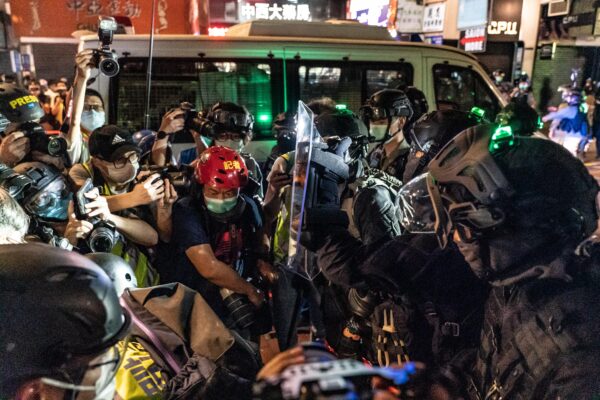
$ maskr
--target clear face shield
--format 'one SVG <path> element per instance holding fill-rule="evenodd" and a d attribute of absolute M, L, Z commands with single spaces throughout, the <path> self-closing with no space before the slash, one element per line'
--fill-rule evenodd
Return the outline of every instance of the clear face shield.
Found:
<path fill-rule="evenodd" d="M 321 142 L 321 137 L 314 124 L 314 113 L 300 100 L 298 107 L 296 131 L 295 161 L 293 171 L 290 212 L 290 233 L 288 249 L 288 259 L 287 268 L 305 278 L 312 281 L 320 272 L 315 262 L 310 262 L 307 256 L 307 252 L 300 243 L 300 239 L 304 223 L 304 218 L 311 188 L 310 169 L 310 161 L 312 157 L 313 144 Z"/>
<path fill-rule="evenodd" d="M 24 204 L 24 208 L 33 214 L 40 218 L 48 221 L 59 222 L 68 220 L 68 206 L 72 196 L 64 179 L 60 177 L 53 181 L 33 196 Z"/>
<path fill-rule="evenodd" d="M 454 231 L 462 242 L 472 242 L 483 232 L 488 231 L 503 223 L 504 219 L 503 212 L 474 202 L 466 202 L 458 203 L 452 200 L 450 196 L 442 193 L 431 174 L 425 173 L 408 182 L 399 192 L 401 213 L 401 224 L 409 233 L 430 234 L 435 233 L 441 248 L 445 248 Z"/>
<path fill-rule="evenodd" d="M 123 361 L 129 340 L 129 335 L 126 338 L 90 360 L 87 357 L 79 369 L 82 373 L 77 377 L 73 376 L 73 372 L 69 373 L 66 369 L 62 371 L 63 378 L 58 378 L 42 377 L 41 382 L 47 385 L 68 391 L 72 391 L 72 399 L 81 400 L 95 399 L 96 400 L 113 400 L 115 392 L 115 379 L 118 371 Z M 69 372 L 78 369 L 70 367 Z M 88 359 L 90 361 L 85 364 Z"/>

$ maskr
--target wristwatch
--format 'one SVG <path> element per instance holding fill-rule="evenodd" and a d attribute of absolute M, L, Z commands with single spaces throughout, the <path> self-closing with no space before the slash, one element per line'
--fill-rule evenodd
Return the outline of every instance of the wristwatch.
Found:
<path fill-rule="evenodd" d="M 167 133 L 161 130 L 161 131 L 158 132 L 156 138 L 157 140 L 161 140 L 166 138 L 167 137 Z"/>

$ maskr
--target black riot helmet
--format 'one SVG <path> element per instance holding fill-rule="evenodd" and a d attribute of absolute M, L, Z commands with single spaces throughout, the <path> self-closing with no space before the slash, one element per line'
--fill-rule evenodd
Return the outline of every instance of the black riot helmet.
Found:
<path fill-rule="evenodd" d="M 413 116 L 413 110 L 409 99 L 405 92 L 397 89 L 384 89 L 373 94 L 362 108 L 360 113 L 364 117 L 363 120 L 370 121 L 386 119 L 391 119 L 392 117 L 403 116 L 407 117 L 407 120 Z"/>
<path fill-rule="evenodd" d="M 411 125 L 429 111 L 429 106 L 426 98 L 424 93 L 420 90 L 413 86 L 408 86 L 405 90 L 406 95 L 410 101 L 411 107 L 413 111 L 413 115 L 409 119 L 407 124 Z"/>
<path fill-rule="evenodd" d="M 42 378 L 45 383 L 67 389 L 79 384 L 83 373 L 93 366 L 80 363 L 82 358 L 88 359 L 116 348 L 116 344 L 127 335 L 130 322 L 129 316 L 122 309 L 109 277 L 97 265 L 77 253 L 42 244 L 0 245 L 0 314 L 3 320 L 0 332 L 0 342 L 2 346 L 2 362 L 0 366 L 0 398 L 11 398 L 22 384 L 32 379 Z M 119 366 L 115 358 L 114 371 Z"/>
<path fill-rule="evenodd" d="M 428 113 L 415 122 L 410 132 L 411 142 L 411 150 L 403 176 L 403 181 L 407 182 L 421 173 L 425 170 L 427 165 L 436 154 L 451 140 L 461 132 L 468 128 L 479 124 L 479 119 L 474 114 L 467 112 L 455 110 L 441 110 Z"/>
<path fill-rule="evenodd" d="M 428 186 L 437 219 L 436 230 L 443 243 L 452 231 L 467 228 L 474 234 L 486 237 L 497 234 L 495 229 L 501 225 L 516 229 L 535 229 L 546 232 L 545 237 L 559 234 L 563 243 L 578 242 L 593 232 L 597 226 L 596 196 L 598 192 L 598 185 L 582 163 L 561 146 L 551 141 L 534 138 L 512 136 L 509 128 L 493 124 L 469 128 L 450 141 L 429 164 L 430 178 Z"/>
<path fill-rule="evenodd" d="M 250 139 L 253 133 L 254 117 L 245 106 L 238 105 L 231 102 L 218 102 L 211 107 L 205 117 L 210 123 L 210 132 L 205 135 L 215 138 L 221 133 L 226 132 L 235 132 L 240 133 Z"/>
<path fill-rule="evenodd" d="M 71 194 L 65 178 L 58 169 L 51 165 L 35 161 L 18 164 L 13 170 L 27 180 L 30 184 L 23 194 L 22 198 L 18 200 L 21 206 L 26 210 L 28 214 L 36 217 L 44 221 L 55 222 L 66 221 L 68 218 L 68 206 L 71 199 Z"/>
<path fill-rule="evenodd" d="M 44 116 L 44 112 L 40 105 L 37 97 L 29 94 L 27 90 L 20 88 L 13 84 L 7 83 L 0 83 L 0 113 L 6 117 L 10 122 L 21 123 L 38 120 Z"/>
<path fill-rule="evenodd" d="M 314 122 L 317 129 L 321 137 L 327 138 L 329 137 L 350 138 L 352 142 L 349 147 L 348 154 L 349 158 L 353 160 L 366 156 L 368 141 L 368 129 L 359 117 L 349 110 L 341 109 L 331 113 L 323 113 L 315 117 Z"/>
<path fill-rule="evenodd" d="M 122 257 L 109 253 L 89 253 L 84 256 L 92 261 L 101 268 L 102 268 L 111 280 L 115 288 L 116 293 L 120 296 L 127 288 L 137 288 L 138 284 L 135 274 L 130 264 L 125 261 Z"/>
<path fill-rule="evenodd" d="M 295 115 L 288 112 L 277 114 L 272 125 L 272 132 L 277 141 L 278 151 L 282 154 L 295 150 L 296 140 L 296 126 Z"/>
<path fill-rule="evenodd" d="M 538 130 L 541 121 L 537 112 L 525 102 L 517 101 L 513 98 L 509 104 L 500 111 L 496 117 L 496 123 L 500 125 L 510 126 L 515 136 L 530 136 Z"/>

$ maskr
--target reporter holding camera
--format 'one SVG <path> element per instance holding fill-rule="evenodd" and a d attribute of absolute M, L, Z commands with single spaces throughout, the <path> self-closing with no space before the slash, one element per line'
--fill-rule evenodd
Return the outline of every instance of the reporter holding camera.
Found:
<path fill-rule="evenodd" d="M 69 128 L 66 138 L 68 145 L 68 151 L 73 163 L 80 163 L 89 161 L 90 156 L 87 142 L 90 134 L 96 129 L 105 125 L 105 112 L 103 99 L 99 93 L 93 90 L 87 89 L 87 82 L 90 77 L 91 69 L 95 68 L 94 61 L 94 50 L 90 49 L 86 49 L 78 53 L 75 58 L 76 66 L 76 73 L 73 86 L 73 106 Z"/>

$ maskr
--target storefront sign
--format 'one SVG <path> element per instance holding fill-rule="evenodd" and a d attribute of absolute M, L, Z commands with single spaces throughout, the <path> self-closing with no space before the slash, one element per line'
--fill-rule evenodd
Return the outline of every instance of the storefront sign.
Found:
<path fill-rule="evenodd" d="M 459 0 L 457 29 L 462 30 L 487 24 L 488 20 L 488 0 Z"/>
<path fill-rule="evenodd" d="M 418 32 L 422 31 L 424 13 L 423 12 L 425 6 L 419 5 L 414 2 L 406 0 L 399 0 L 396 19 L 396 30 L 403 33 Z"/>
<path fill-rule="evenodd" d="M 440 32 L 444 30 L 444 22 L 446 5 L 445 1 L 441 3 L 436 3 L 425 6 L 423 20 L 423 32 Z"/>
<path fill-rule="evenodd" d="M 517 41 L 519 38 L 519 31 L 521 23 L 521 17 L 523 2 L 523 0 L 494 0 L 492 7 L 491 18 L 487 32 L 489 41 Z"/>
<path fill-rule="evenodd" d="M 459 47 L 466 51 L 474 53 L 485 52 L 486 48 L 486 25 L 470 28 L 460 32 Z"/>
<path fill-rule="evenodd" d="M 567 28 L 581 26 L 593 25 L 596 17 L 596 14 L 593 12 L 586 13 L 569 15 L 562 18 L 563 27 Z"/>
<path fill-rule="evenodd" d="M 256 3 L 252 4 L 244 4 L 241 8 L 241 21 L 266 19 L 267 20 L 290 20 L 311 21 L 311 12 L 308 4 L 286 4 L 280 5 L 277 3 Z"/>

